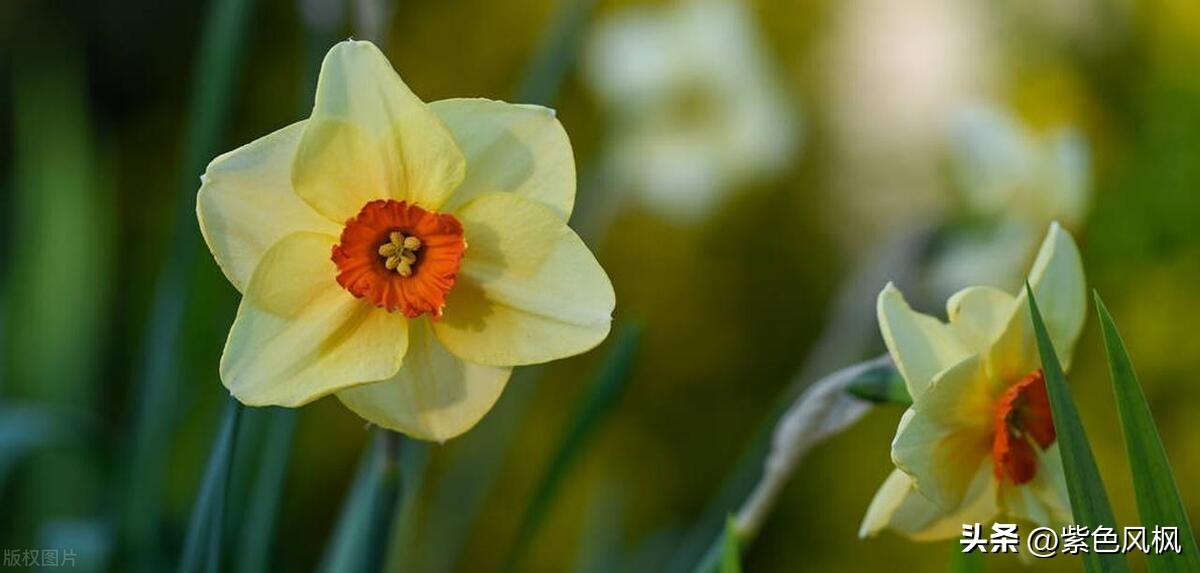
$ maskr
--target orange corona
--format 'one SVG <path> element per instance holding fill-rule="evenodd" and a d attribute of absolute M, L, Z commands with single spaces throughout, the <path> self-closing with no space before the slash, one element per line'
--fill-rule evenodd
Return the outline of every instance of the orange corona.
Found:
<path fill-rule="evenodd" d="M 1027 483 L 1034 478 L 1038 466 L 1036 453 L 1030 440 L 1043 450 L 1053 444 L 1056 438 L 1043 372 L 1039 369 L 1029 374 L 1004 392 L 995 406 L 993 449 L 993 460 L 994 474 L 998 481 L 1007 477 L 1016 485 Z"/>
<path fill-rule="evenodd" d="M 466 248 L 462 225 L 455 217 L 430 211 L 404 201 L 376 200 L 367 203 L 355 217 L 346 222 L 338 244 L 332 247 L 332 259 L 338 269 L 337 282 L 350 293 L 390 312 L 399 311 L 411 319 L 429 312 L 435 320 L 441 316 L 446 297 L 453 286 Z"/>

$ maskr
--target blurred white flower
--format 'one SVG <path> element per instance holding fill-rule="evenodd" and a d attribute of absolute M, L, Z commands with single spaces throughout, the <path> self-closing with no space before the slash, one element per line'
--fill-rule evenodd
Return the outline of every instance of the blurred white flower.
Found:
<path fill-rule="evenodd" d="M 1069 228 L 1078 229 L 1085 217 L 1090 197 L 1089 155 L 1086 142 L 1078 132 L 1069 128 L 1057 128 L 1043 135 L 1036 134 L 1008 113 L 992 107 L 972 106 L 959 110 L 951 129 L 951 169 L 968 218 L 976 224 L 967 232 L 957 234 L 931 266 L 932 285 L 940 292 L 951 292 L 967 284 L 984 284 L 1005 288 L 1015 286 L 1020 279 L 1020 272 L 1035 247 L 1041 231 L 1050 221 L 1057 220 Z"/>
<path fill-rule="evenodd" d="M 729 0 L 681 0 L 665 6 L 629 8 L 598 25 L 586 49 L 585 77 L 613 122 L 608 161 L 617 185 L 634 192 L 650 206 L 676 218 L 694 219 L 708 213 L 725 190 L 774 175 L 785 169 L 799 147 L 797 119 L 774 80 L 754 23 L 740 2 Z"/>
<path fill-rule="evenodd" d="M 953 169 L 969 208 L 976 215 L 1020 219 L 1031 222 L 1038 232 L 1048 221 L 1058 219 L 1069 227 L 1080 223 L 1085 213 L 1089 197 L 1089 160 L 1086 142 L 1078 132 L 1070 128 L 1058 128 L 1041 137 L 1007 113 L 994 107 L 970 106 L 961 110 L 955 119 L 951 135 Z"/>
<path fill-rule="evenodd" d="M 829 117 L 831 187 L 846 213 L 835 213 L 836 220 L 847 216 L 857 224 L 840 226 L 844 241 L 854 248 L 871 249 L 889 228 L 901 228 L 939 217 L 943 208 L 941 154 L 944 135 L 952 110 L 962 102 L 976 100 L 990 92 L 999 74 L 995 37 L 986 4 L 953 0 L 848 0 L 832 4 L 831 24 L 821 60 L 823 98 Z"/>

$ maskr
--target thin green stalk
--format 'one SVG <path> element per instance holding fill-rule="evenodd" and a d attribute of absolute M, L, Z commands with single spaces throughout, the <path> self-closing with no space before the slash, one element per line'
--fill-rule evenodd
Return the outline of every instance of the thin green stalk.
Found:
<path fill-rule="evenodd" d="M 537 487 L 519 528 L 516 539 L 506 561 L 504 571 L 513 571 L 522 561 L 534 536 L 537 532 L 564 480 L 607 414 L 623 393 L 632 372 L 640 340 L 641 328 L 634 324 L 625 324 L 614 337 L 611 349 L 595 381 L 569 419 L 570 425 Z"/>
<path fill-rule="evenodd" d="M 549 106 L 553 104 L 564 80 L 578 56 L 580 40 L 584 36 L 581 32 L 593 12 L 595 0 L 563 0 L 562 4 L 542 40 L 541 46 L 536 52 L 523 81 L 517 92 L 517 102 Z"/>
<path fill-rule="evenodd" d="M 129 558 L 140 571 L 161 571 L 163 563 L 159 544 L 164 473 L 174 427 L 180 339 L 193 265 L 200 243 L 193 213 L 198 178 L 208 160 L 215 155 L 228 121 L 231 97 L 241 60 L 240 55 L 253 0 L 215 0 L 206 22 L 199 56 L 192 83 L 192 96 L 187 115 L 181 174 L 176 193 L 173 231 L 166 250 L 170 255 L 156 281 L 153 301 L 140 355 L 144 361 L 135 400 L 136 421 L 121 523 Z"/>
<path fill-rule="evenodd" d="M 425 573 L 447 573 L 454 571 L 473 524 L 477 518 L 513 443 L 513 439 L 536 394 L 543 370 L 540 365 L 517 369 L 496 407 L 471 431 L 454 441 L 448 450 L 448 465 L 432 494 L 426 521 L 422 523 L 420 551 L 416 552 L 417 564 L 413 570 Z"/>
<path fill-rule="evenodd" d="M 391 527 L 390 544 L 387 551 L 385 571 L 403 571 L 412 569 L 415 562 L 415 537 L 418 531 L 419 503 L 423 487 L 430 455 L 430 442 L 409 440 L 400 453 L 400 495 Z"/>
<path fill-rule="evenodd" d="M 114 193 L 107 176 L 113 155 L 94 132 L 87 87 L 86 57 L 78 40 L 36 14 L 29 14 L 4 46 L 11 73 L 1 90 L 12 99 L 3 111 L 11 129 L 10 187 L 5 189 L 5 237 L 14 240 L 0 255 L 0 278 L 5 318 L 0 378 L 7 379 L 5 394 L 15 418 L 0 424 L 8 435 L 0 437 L 0 465 L 13 467 L 13 488 L 4 505 L 1 536 L 8 547 L 40 546 L 73 526 L 76 531 L 99 529 L 97 515 L 104 501 L 94 484 L 102 479 L 101 450 L 92 443 L 100 395 L 102 359 L 106 347 L 116 238 Z M 82 557 L 98 567 L 104 567 L 109 544 L 78 545 Z M 63 253 L 72 251 L 82 240 L 88 253 L 64 265 Z M 0 466 L 0 482 L 4 482 L 8 472 Z M 44 415 L 48 428 L 37 422 Z"/>
<path fill-rule="evenodd" d="M 863 300 L 872 300 L 878 291 L 878 285 L 890 279 L 911 278 L 912 269 L 919 267 L 919 258 L 926 248 L 930 233 L 927 228 L 896 235 L 879 249 L 878 253 L 859 266 L 839 288 L 830 305 L 831 309 L 821 335 L 808 351 L 800 369 L 756 427 L 726 478 L 674 550 L 666 568 L 669 573 L 691 572 L 698 562 L 710 562 L 714 538 L 718 537 L 727 515 L 736 509 L 751 492 L 765 472 L 762 461 L 768 455 L 774 430 L 783 414 L 812 381 L 843 365 L 859 358 L 877 334 L 873 305 L 863 305 Z"/>
<path fill-rule="evenodd" d="M 434 492 L 429 513 L 433 518 L 422 526 L 423 551 L 417 553 L 418 570 L 433 573 L 453 571 L 474 520 L 478 515 L 504 460 L 526 411 L 536 394 L 542 367 L 532 366 L 518 369 L 497 407 L 471 432 L 455 441 L 452 460 Z M 563 0 L 553 21 L 547 29 L 540 46 L 528 66 L 514 96 L 516 102 L 553 106 L 563 82 L 578 54 L 582 31 L 593 11 L 595 0 Z M 577 208 L 575 221 L 584 208 Z"/>
<path fill-rule="evenodd" d="M 741 573 L 740 540 L 734 520 L 731 516 L 727 518 L 721 545 L 721 552 L 718 570 L 719 573 Z"/>
<path fill-rule="evenodd" d="M 716 536 L 693 570 L 697 573 L 719 571 L 727 547 L 728 529 L 732 527 L 739 546 L 744 549 L 755 538 L 801 461 L 815 445 L 847 428 L 863 416 L 873 404 L 854 395 L 849 390 L 865 380 L 888 379 L 894 375 L 895 368 L 888 354 L 879 357 L 840 369 L 815 382 L 783 412 L 770 435 L 770 448 L 763 457 L 761 476 L 739 504 L 733 521 L 727 518 L 726 529 Z"/>
<path fill-rule="evenodd" d="M 240 552 L 237 563 L 237 572 L 242 573 L 253 573 L 270 571 L 270 551 L 287 475 L 297 418 L 297 410 L 290 408 L 271 408 L 269 412 L 269 425 L 262 451 L 257 478 L 252 489 L 241 535 Z"/>
<path fill-rule="evenodd" d="M 243 407 L 238 401 L 230 396 L 226 400 L 226 405 L 220 430 L 215 442 L 192 513 L 185 539 L 183 554 L 178 571 L 182 573 L 197 573 L 201 571 L 216 572 L 221 570 L 222 541 L 224 533 L 225 509 L 227 502 L 228 483 L 235 451 L 236 438 Z"/>
<path fill-rule="evenodd" d="M 949 568 L 950 573 L 983 573 L 986 569 L 986 555 L 979 552 L 972 552 L 966 553 L 961 550 L 963 546 L 956 542 L 952 544 L 952 550 Z"/>
<path fill-rule="evenodd" d="M 390 538 L 390 526 L 394 516 L 400 483 L 399 452 L 404 440 L 400 434 L 378 428 L 360 464 L 319 570 L 325 573 L 368 573 L 381 571 Z"/>

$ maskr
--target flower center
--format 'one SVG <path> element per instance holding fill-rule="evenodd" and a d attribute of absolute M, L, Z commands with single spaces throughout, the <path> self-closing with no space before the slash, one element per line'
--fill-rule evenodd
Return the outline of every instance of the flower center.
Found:
<path fill-rule="evenodd" d="M 355 217 L 347 221 L 338 244 L 332 247 L 332 259 L 338 269 L 337 282 L 350 293 L 390 312 L 399 311 L 411 319 L 429 312 L 435 319 L 441 316 L 447 294 L 453 286 L 466 246 L 460 221 L 450 215 L 429 211 L 405 201 L 377 200 L 367 203 Z"/>
<path fill-rule="evenodd" d="M 1027 483 L 1035 476 L 1037 468 L 1037 455 L 1033 448 L 1034 444 L 1043 450 L 1053 444 L 1056 438 L 1043 372 L 1039 369 L 1027 375 L 1003 393 L 995 406 L 993 449 L 993 464 L 995 477 L 1001 481 L 1006 475 L 1017 485 Z"/>
<path fill-rule="evenodd" d="M 392 231 L 389 235 L 389 240 L 379 247 L 378 253 L 385 261 L 385 268 L 395 271 L 402 276 L 409 277 L 414 273 L 412 267 L 417 261 L 417 252 L 422 246 L 420 239 L 414 235 L 406 236 L 400 231 Z"/>

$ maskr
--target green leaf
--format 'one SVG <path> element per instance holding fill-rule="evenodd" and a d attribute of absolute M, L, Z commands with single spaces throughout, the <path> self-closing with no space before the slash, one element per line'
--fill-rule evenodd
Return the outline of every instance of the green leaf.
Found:
<path fill-rule="evenodd" d="M 399 448 L 403 445 L 402 437 L 397 433 L 379 429 L 359 467 L 337 523 L 333 537 L 318 570 L 325 573 L 357 573 L 380 571 L 385 558 L 395 509 L 399 495 Z"/>
<path fill-rule="evenodd" d="M 523 519 L 516 538 L 503 570 L 512 571 L 517 568 L 545 517 L 556 495 L 574 462 L 582 452 L 607 412 L 611 409 L 621 395 L 631 374 L 640 340 L 641 327 L 635 324 L 626 324 L 615 335 L 611 348 L 595 381 L 570 418 L 571 424 L 542 477 Z"/>
<path fill-rule="evenodd" d="M 224 534 L 226 495 L 234 451 L 235 440 L 243 406 L 230 395 L 227 402 L 220 430 L 206 468 L 201 487 L 190 518 L 179 568 L 179 573 L 197 573 L 202 570 L 212 572 L 221 571 L 221 544 Z"/>
<path fill-rule="evenodd" d="M 415 570 L 416 556 L 419 552 L 415 539 L 422 526 L 418 509 L 430 456 L 430 442 L 407 440 L 400 453 L 399 465 L 400 492 L 390 533 L 390 546 L 387 550 L 384 571 L 400 571 Z"/>
<path fill-rule="evenodd" d="M 741 573 L 740 558 L 738 537 L 733 517 L 729 516 L 726 521 L 722 543 L 722 547 L 718 572 L 721 573 Z"/>
<path fill-rule="evenodd" d="M 1150 571 L 1200 571 L 1200 553 L 1165 450 L 1158 433 L 1149 407 L 1122 339 L 1112 318 L 1098 294 L 1093 293 L 1102 329 L 1117 406 L 1132 474 L 1138 509 L 1142 524 L 1148 528 L 1156 526 L 1177 526 L 1183 553 L 1165 552 L 1146 556 Z"/>
<path fill-rule="evenodd" d="M 986 569 L 986 554 L 976 551 L 968 552 L 964 552 L 961 544 L 956 542 L 952 544 L 952 554 L 949 569 L 950 573 L 983 573 Z"/>
<path fill-rule="evenodd" d="M 41 449 L 61 445 L 68 440 L 61 427 L 56 426 L 56 412 L 60 421 L 63 417 L 61 413 L 39 405 L 24 405 L 0 404 L 0 491 L 4 487 L 9 475 L 23 459 Z"/>
<path fill-rule="evenodd" d="M 119 529 L 125 553 L 132 556 L 135 571 L 162 571 L 161 539 L 162 507 L 166 474 L 182 381 L 179 355 L 186 346 L 182 332 L 193 286 L 194 260 L 203 247 L 194 212 L 199 175 L 216 154 L 232 108 L 233 94 L 244 52 L 243 45 L 255 0 L 214 0 L 208 9 L 192 83 L 178 184 L 170 235 L 162 251 L 169 254 L 154 282 L 154 296 L 140 347 L 140 373 L 134 398 L 135 429 L 128 460 Z"/>
<path fill-rule="evenodd" d="M 855 381 L 848 386 L 846 391 L 852 395 L 861 399 L 876 403 L 891 403 L 905 405 L 911 405 L 912 399 L 908 392 L 903 378 L 890 360 L 871 366 L 859 374 Z"/>
<path fill-rule="evenodd" d="M 593 11 L 595 0 L 565 0 L 556 14 L 553 21 L 546 29 L 540 45 L 517 93 L 517 102 L 550 106 L 553 103 L 579 52 L 579 45 L 583 36 L 582 31 Z"/>
<path fill-rule="evenodd" d="M 269 424 L 265 441 L 261 450 L 261 461 L 253 488 L 248 501 L 248 507 L 241 534 L 240 549 L 237 565 L 239 573 L 252 573 L 270 571 L 270 550 L 290 459 L 297 417 L 297 409 L 275 407 L 268 410 Z"/>
<path fill-rule="evenodd" d="M 464 547 L 504 464 L 514 447 L 515 437 L 537 394 L 544 366 L 539 365 L 518 368 L 496 407 L 471 431 L 447 444 L 442 455 L 446 460 L 446 467 L 433 485 L 422 519 L 419 535 L 422 550 L 415 553 L 416 563 L 409 563 L 410 570 L 431 573 L 448 573 L 457 570 L 456 564 L 465 553 Z"/>
<path fill-rule="evenodd" d="M 1067 386 L 1063 372 L 1035 299 L 1032 289 L 1027 282 L 1026 287 L 1038 349 L 1042 364 L 1055 428 L 1062 458 L 1067 486 L 1075 523 L 1093 529 L 1100 525 L 1116 528 L 1116 523 L 1095 460 L 1076 408 Z M 1085 571 L 1128 571 L 1127 561 L 1119 553 L 1081 553 Z"/>

